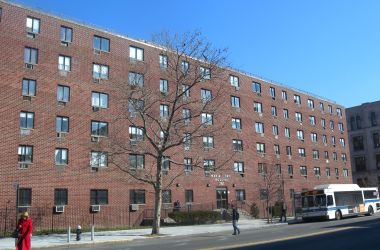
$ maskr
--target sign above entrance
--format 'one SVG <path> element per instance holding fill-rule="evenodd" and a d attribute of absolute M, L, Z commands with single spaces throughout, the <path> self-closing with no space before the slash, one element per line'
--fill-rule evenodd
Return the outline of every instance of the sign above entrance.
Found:
<path fill-rule="evenodd" d="M 210 177 L 214 179 L 216 179 L 214 180 L 220 184 L 218 185 L 224 185 L 225 183 L 225 182 L 229 181 L 229 180 L 231 176 L 228 174 L 211 174 Z"/>

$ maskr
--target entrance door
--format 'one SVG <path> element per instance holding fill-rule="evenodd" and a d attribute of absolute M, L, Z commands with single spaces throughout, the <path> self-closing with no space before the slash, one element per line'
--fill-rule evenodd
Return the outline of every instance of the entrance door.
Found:
<path fill-rule="evenodd" d="M 216 191 L 216 197 L 217 205 L 217 209 L 227 209 L 228 207 L 228 193 L 226 188 L 218 188 Z"/>

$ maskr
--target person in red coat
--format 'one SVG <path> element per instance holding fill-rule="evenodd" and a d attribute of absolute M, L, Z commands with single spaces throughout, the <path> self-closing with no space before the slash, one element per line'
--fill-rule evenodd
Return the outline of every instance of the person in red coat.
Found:
<path fill-rule="evenodd" d="M 32 221 L 29 217 L 29 216 L 28 212 L 24 212 L 19 220 L 17 229 L 19 234 L 16 245 L 16 250 L 31 250 L 31 239 L 33 227 L 32 225 Z"/>

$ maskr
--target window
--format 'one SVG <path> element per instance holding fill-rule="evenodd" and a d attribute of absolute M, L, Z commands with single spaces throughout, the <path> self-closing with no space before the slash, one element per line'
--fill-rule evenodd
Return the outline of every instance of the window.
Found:
<path fill-rule="evenodd" d="M 316 120 L 315 116 L 309 116 L 310 125 L 315 126 L 316 124 Z"/>
<path fill-rule="evenodd" d="M 203 147 L 207 149 L 209 148 L 213 148 L 214 146 L 214 138 L 211 136 L 203 136 Z"/>
<path fill-rule="evenodd" d="M 272 127 L 272 131 L 273 135 L 278 136 L 279 132 L 278 130 L 278 126 L 277 125 L 273 125 Z"/>
<path fill-rule="evenodd" d="M 106 38 L 94 35 L 93 40 L 93 46 L 94 50 L 106 52 L 110 52 L 110 40 Z"/>
<path fill-rule="evenodd" d="M 324 110 L 324 105 L 321 101 L 319 104 L 320 111 L 323 112 Z"/>
<path fill-rule="evenodd" d="M 141 87 L 144 85 L 144 75 L 139 73 L 131 72 L 129 72 L 128 77 L 128 82 L 130 86 Z M 160 91 L 161 89 L 161 79 L 160 81 Z M 166 84 L 167 86 L 167 82 L 166 80 Z"/>
<path fill-rule="evenodd" d="M 167 203 L 165 204 L 171 203 L 171 190 L 162 190 L 162 202 L 163 204 Z"/>
<path fill-rule="evenodd" d="M 296 112 L 295 114 L 295 118 L 297 122 L 302 122 L 302 113 Z"/>
<path fill-rule="evenodd" d="M 91 121 L 91 136 L 104 136 L 104 137 L 108 136 L 108 124 L 107 122 L 95 121 Z"/>
<path fill-rule="evenodd" d="M 68 149 L 60 148 L 56 148 L 55 151 L 55 164 L 58 165 L 67 165 L 68 163 Z"/>
<path fill-rule="evenodd" d="M 337 153 L 335 152 L 333 152 L 333 160 L 336 161 L 337 161 Z"/>
<path fill-rule="evenodd" d="M 317 150 L 312 150 L 313 159 L 317 159 L 315 160 L 319 159 L 319 151 Z"/>
<path fill-rule="evenodd" d="M 36 82 L 35 80 L 27 79 L 23 79 L 22 84 L 22 95 L 25 96 L 35 96 L 36 94 Z"/>
<path fill-rule="evenodd" d="M 320 167 L 314 167 L 314 175 L 318 177 L 319 177 L 321 173 L 320 172 Z"/>
<path fill-rule="evenodd" d="M 161 104 L 160 107 L 160 118 L 165 119 L 169 117 L 169 106 L 167 105 Z"/>
<path fill-rule="evenodd" d="M 379 133 L 375 133 L 372 135 L 373 139 L 374 148 L 379 148 L 380 146 L 380 138 Z"/>
<path fill-rule="evenodd" d="M 193 158 L 184 158 L 184 165 L 185 171 L 189 172 L 193 170 L 192 159 Z"/>
<path fill-rule="evenodd" d="M 324 130 L 326 127 L 326 123 L 325 119 L 322 118 L 321 121 L 321 126 Z"/>
<path fill-rule="evenodd" d="M 328 136 L 324 135 L 322 137 L 323 144 L 325 144 L 326 146 L 327 142 L 327 137 Z"/>
<path fill-rule="evenodd" d="M 289 114 L 288 109 L 283 109 L 283 114 L 285 119 L 289 119 Z"/>
<path fill-rule="evenodd" d="M 361 157 L 355 157 L 354 160 L 357 173 L 358 172 L 367 170 L 366 169 L 366 158 L 363 156 L 359 156 Z"/>
<path fill-rule="evenodd" d="M 335 146 L 336 145 L 336 141 L 335 136 L 332 136 L 331 139 L 332 145 Z"/>
<path fill-rule="evenodd" d="M 286 146 L 286 152 L 287 156 L 291 156 L 292 154 L 292 150 L 291 146 Z"/>
<path fill-rule="evenodd" d="M 182 61 L 181 64 L 181 69 L 184 74 L 187 74 L 189 70 L 189 62 L 185 61 Z"/>
<path fill-rule="evenodd" d="M 333 109 L 331 105 L 328 105 L 328 110 L 329 114 L 333 114 Z"/>
<path fill-rule="evenodd" d="M 90 204 L 93 205 L 104 205 L 108 204 L 108 190 L 104 189 L 91 189 L 90 192 Z"/>
<path fill-rule="evenodd" d="M 68 190 L 66 189 L 54 189 L 54 204 L 55 206 L 59 206 L 68 205 Z"/>
<path fill-rule="evenodd" d="M 213 123 L 213 115 L 209 113 L 202 113 L 201 116 L 201 123 L 204 125 L 212 125 Z"/>
<path fill-rule="evenodd" d="M 329 167 L 326 167 L 326 176 L 329 177 L 331 176 L 331 172 Z"/>
<path fill-rule="evenodd" d="M 27 47 L 25 47 L 24 50 L 24 63 L 29 64 L 35 65 L 38 64 L 38 49 Z"/>
<path fill-rule="evenodd" d="M 293 165 L 288 165 L 288 173 L 289 175 L 293 175 Z"/>
<path fill-rule="evenodd" d="M 258 163 L 258 173 L 262 175 L 268 174 L 267 173 L 267 168 L 265 163 Z"/>
<path fill-rule="evenodd" d="M 300 105 L 301 103 L 301 97 L 298 95 L 294 95 L 294 103 L 297 103 L 295 104 Z"/>
<path fill-rule="evenodd" d="M 129 162 L 129 167 L 132 169 L 144 169 L 145 165 L 145 159 L 144 155 L 138 154 L 129 154 L 128 158 Z"/>
<path fill-rule="evenodd" d="M 130 198 L 130 204 L 145 204 L 145 190 L 130 190 L 129 194 Z"/>
<path fill-rule="evenodd" d="M 261 93 L 261 84 L 256 82 L 253 82 L 252 84 L 252 88 L 253 92 L 257 93 Z"/>
<path fill-rule="evenodd" d="M 282 100 L 287 101 L 288 97 L 287 96 L 287 92 L 283 90 L 282 91 Z"/>
<path fill-rule="evenodd" d="M 143 100 L 133 99 L 129 99 L 128 102 L 128 108 L 131 115 L 133 114 L 133 115 L 138 111 L 143 111 L 145 105 Z"/>
<path fill-rule="evenodd" d="M 311 140 L 314 144 L 315 143 L 318 141 L 317 133 L 311 133 Z"/>
<path fill-rule="evenodd" d="M 343 175 L 344 177 L 348 177 L 348 169 L 343 169 Z"/>
<path fill-rule="evenodd" d="M 260 113 L 264 112 L 263 111 L 262 107 L 262 103 L 258 102 L 254 102 L 254 111 Z"/>
<path fill-rule="evenodd" d="M 232 118 L 232 129 L 240 130 L 242 129 L 241 120 L 240 118 Z"/>
<path fill-rule="evenodd" d="M 190 109 L 183 109 L 182 112 L 182 118 L 185 124 L 186 122 L 186 124 L 190 123 L 191 119 L 191 113 Z"/>
<path fill-rule="evenodd" d="M 233 150 L 236 151 L 243 151 L 243 141 L 241 140 L 234 139 L 232 140 Z"/>
<path fill-rule="evenodd" d="M 275 88 L 274 87 L 270 87 L 269 92 L 270 92 L 270 96 L 273 98 L 271 99 L 275 99 L 276 95 Z"/>
<path fill-rule="evenodd" d="M 201 79 L 207 80 L 211 79 L 211 72 L 209 68 L 201 67 L 200 68 L 200 73 Z"/>
<path fill-rule="evenodd" d="M 240 98 L 235 96 L 231 96 L 231 106 L 234 108 L 240 108 Z"/>
<path fill-rule="evenodd" d="M 302 130 L 297 130 L 297 137 L 298 139 L 303 141 L 304 139 L 304 134 Z"/>
<path fill-rule="evenodd" d="M 72 36 L 73 32 L 72 28 L 67 27 L 65 26 L 61 26 L 60 31 L 60 39 L 62 42 L 71 43 L 72 41 Z"/>
<path fill-rule="evenodd" d="M 32 189 L 30 188 L 19 188 L 18 191 L 18 204 L 16 204 L 20 207 L 27 207 L 31 206 L 32 196 Z"/>
<path fill-rule="evenodd" d="M 256 122 L 255 125 L 255 127 L 256 133 L 260 133 L 260 134 L 264 133 L 264 124 L 260 122 Z"/>
<path fill-rule="evenodd" d="M 314 109 L 314 101 L 310 99 L 308 99 L 307 104 L 309 108 Z"/>
<path fill-rule="evenodd" d="M 300 166 L 300 172 L 301 176 L 307 176 L 307 167 L 305 166 Z"/>
<path fill-rule="evenodd" d="M 33 129 L 34 127 L 34 113 L 32 112 L 20 112 L 19 118 L 20 126 L 21 129 Z"/>
<path fill-rule="evenodd" d="M 203 103 L 206 103 L 211 101 L 212 99 L 212 94 L 211 90 L 203 89 L 201 89 L 201 99 Z"/>
<path fill-rule="evenodd" d="M 135 126 L 129 126 L 129 137 L 131 141 L 142 141 L 144 137 L 144 133 L 143 129 Z"/>
<path fill-rule="evenodd" d="M 26 22 L 26 26 L 27 32 L 37 34 L 40 32 L 40 20 L 36 18 L 32 17 L 27 17 Z"/>
<path fill-rule="evenodd" d="M 271 106 L 271 112 L 272 116 L 275 116 L 276 118 L 277 114 L 277 110 L 276 106 Z"/>
<path fill-rule="evenodd" d="M 236 201 L 245 201 L 246 199 L 245 194 L 245 190 L 243 189 L 239 189 L 235 191 Z"/>
<path fill-rule="evenodd" d="M 108 153 L 106 152 L 95 151 L 91 151 L 90 164 L 90 165 L 92 168 L 96 168 L 107 167 L 108 165 Z"/>
<path fill-rule="evenodd" d="M 336 111 L 338 117 L 342 117 L 342 110 L 339 108 L 337 108 Z"/>
<path fill-rule="evenodd" d="M 144 61 L 144 51 L 143 49 L 132 46 L 130 46 L 129 49 L 129 56 L 131 60 Z"/>
<path fill-rule="evenodd" d="M 194 202 L 193 191 L 194 190 L 185 190 L 185 201 L 186 203 L 190 203 Z"/>
<path fill-rule="evenodd" d="M 339 177 L 339 169 L 337 168 L 335 168 L 335 176 L 338 177 Z"/>
<path fill-rule="evenodd" d="M 306 157 L 305 150 L 304 148 L 299 148 L 298 151 L 300 157 Z"/>
<path fill-rule="evenodd" d="M 167 69 L 168 67 L 168 57 L 165 55 L 159 55 L 159 64 L 161 69 Z"/>
<path fill-rule="evenodd" d="M 274 152 L 276 155 L 280 155 L 280 146 L 276 144 L 274 146 Z"/>
<path fill-rule="evenodd" d="M 339 131 L 343 132 L 344 130 L 344 128 L 343 123 L 338 123 L 338 127 Z"/>
<path fill-rule="evenodd" d="M 340 138 L 339 140 L 342 147 L 345 147 L 345 139 L 344 138 Z"/>
<path fill-rule="evenodd" d="M 376 113 L 375 112 L 371 112 L 370 118 L 371 124 L 371 126 L 377 126 L 377 122 Z"/>
<path fill-rule="evenodd" d="M 160 92 L 164 94 L 167 94 L 169 92 L 168 87 L 168 81 L 164 79 L 160 79 Z"/>
<path fill-rule="evenodd" d="M 206 172 L 215 171 L 215 162 L 214 160 L 206 159 L 203 161 L 204 171 Z"/>
<path fill-rule="evenodd" d="M 70 98 L 70 88 L 68 86 L 58 85 L 57 90 L 57 101 L 60 102 L 65 103 L 69 102 Z"/>
<path fill-rule="evenodd" d="M 182 87 L 183 95 L 182 93 L 183 100 L 187 100 L 190 96 L 190 87 L 186 85 L 182 85 Z M 210 99 L 211 101 L 211 98 Z"/>
<path fill-rule="evenodd" d="M 97 92 L 92 92 L 92 97 L 91 99 L 92 107 L 104 108 L 108 108 L 108 94 Z"/>
<path fill-rule="evenodd" d="M 189 150 L 191 146 L 191 134 L 189 133 L 184 133 L 183 136 L 183 140 L 184 148 L 185 150 Z"/>
<path fill-rule="evenodd" d="M 361 123 L 361 118 L 358 114 L 356 117 L 356 125 L 357 129 L 361 129 L 362 128 Z"/>
<path fill-rule="evenodd" d="M 56 119 L 56 132 L 59 133 L 68 133 L 69 131 L 69 118 L 67 117 L 57 116 Z"/>
<path fill-rule="evenodd" d="M 285 132 L 284 130 L 285 137 L 290 138 L 290 129 L 286 127 L 285 128 Z"/>
<path fill-rule="evenodd" d="M 239 87 L 239 78 L 237 76 L 231 75 L 230 74 L 229 78 L 231 86 L 238 87 Z"/>
<path fill-rule="evenodd" d="M 58 65 L 58 69 L 64 71 L 71 71 L 71 57 L 62 55 L 59 56 Z"/>
<path fill-rule="evenodd" d="M 348 161 L 347 160 L 347 155 L 345 153 L 341 153 L 341 160 L 344 162 Z"/>
<path fill-rule="evenodd" d="M 325 160 L 329 159 L 329 152 L 328 151 L 324 151 L 324 159 L 327 159 Z"/>
<path fill-rule="evenodd" d="M 105 65 L 95 64 L 94 62 L 93 67 L 93 78 L 96 79 L 103 79 L 107 80 L 109 77 L 109 67 Z"/>
<path fill-rule="evenodd" d="M 33 161 L 33 146 L 24 145 L 20 145 L 18 148 L 18 162 L 21 163 L 32 163 Z"/>
<path fill-rule="evenodd" d="M 265 144 L 263 143 L 256 143 L 257 153 L 262 154 L 266 153 L 265 152 Z"/>
<path fill-rule="evenodd" d="M 0 6 L 0 23 L 1 21 L 2 15 L 3 11 L 2 13 L 2 8 Z"/>
<path fill-rule="evenodd" d="M 330 129 L 333 130 L 334 130 L 334 121 L 330 120 L 330 124 L 329 122 L 330 126 Z"/>
<path fill-rule="evenodd" d="M 234 162 L 234 171 L 237 173 L 243 174 L 244 172 L 244 163 L 242 162 Z"/>

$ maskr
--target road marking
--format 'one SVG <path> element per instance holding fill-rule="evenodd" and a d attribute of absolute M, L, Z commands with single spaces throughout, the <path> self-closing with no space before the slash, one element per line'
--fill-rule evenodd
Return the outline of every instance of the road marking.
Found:
<path fill-rule="evenodd" d="M 246 247 L 265 244 L 279 242 L 281 241 L 292 240 L 307 237 L 316 236 L 320 235 L 325 234 L 342 231 L 351 229 L 362 228 L 360 227 L 351 226 L 349 227 L 345 227 L 334 229 L 326 230 L 318 232 L 300 235 L 294 236 L 285 237 L 271 240 L 258 241 L 239 244 L 235 244 L 226 246 L 217 247 L 203 248 L 199 250 L 219 250 Z"/>

